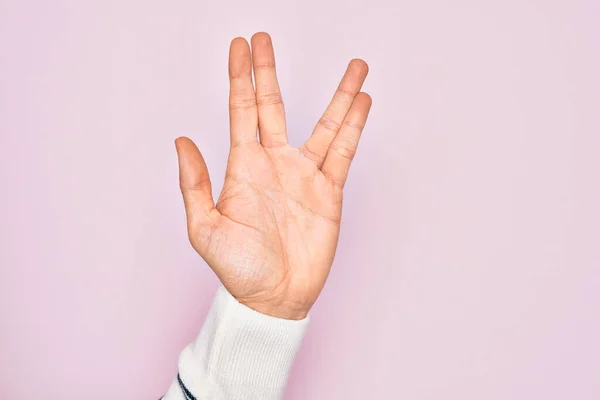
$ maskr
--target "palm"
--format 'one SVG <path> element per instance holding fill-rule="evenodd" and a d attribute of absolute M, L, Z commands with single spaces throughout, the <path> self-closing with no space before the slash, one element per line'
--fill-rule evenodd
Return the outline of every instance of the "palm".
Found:
<path fill-rule="evenodd" d="M 188 219 L 188 229 L 192 245 L 211 267 L 228 290 L 240 301 L 259 311 L 276 316 L 299 319 L 304 317 L 320 293 L 332 264 L 338 239 L 342 206 L 343 184 L 370 106 L 369 96 L 358 92 L 366 74 L 366 65 L 358 60 L 351 63 L 332 102 L 309 140 L 300 149 L 289 146 L 285 133 L 285 117 L 275 73 L 273 52 L 269 36 L 262 33 L 254 36 L 252 41 L 253 55 L 244 39 L 234 39 L 230 51 L 230 80 L 231 149 L 223 189 L 216 204 L 212 200 L 207 170 L 201 155 L 189 139 L 179 139 L 180 175 Z M 256 92 L 253 87 L 251 77 L 252 63 L 256 81 Z M 260 129 L 260 143 L 256 139 L 256 128 Z"/>
<path fill-rule="evenodd" d="M 276 293 L 283 289 L 299 293 L 306 291 L 305 299 L 296 299 L 303 303 L 316 298 L 327 275 L 328 267 L 332 262 L 339 230 L 342 191 L 329 182 L 318 169 L 296 149 L 286 146 L 268 151 L 257 143 L 235 148 L 231 155 L 224 187 L 216 207 L 222 215 L 220 224 L 207 247 L 210 260 L 221 266 L 220 278 L 237 298 L 248 299 L 260 293 Z M 227 246 L 219 246 L 215 243 L 227 243 Z M 295 284 L 303 287 L 294 288 Z M 244 273 L 241 277 L 239 271 Z"/>

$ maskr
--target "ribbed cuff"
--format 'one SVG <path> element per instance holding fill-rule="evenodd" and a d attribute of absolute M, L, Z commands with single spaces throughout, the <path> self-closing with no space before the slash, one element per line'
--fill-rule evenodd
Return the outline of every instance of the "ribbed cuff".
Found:
<path fill-rule="evenodd" d="M 258 312 L 238 302 L 222 285 L 218 290 L 198 338 L 182 352 L 179 361 L 179 373 L 182 381 L 192 394 L 199 399 L 219 394 L 224 390 L 232 394 L 236 393 L 243 394 L 258 393 L 269 398 L 277 398 L 283 390 L 293 361 L 302 341 L 309 319 L 297 320 L 288 320 L 272 317 Z"/>

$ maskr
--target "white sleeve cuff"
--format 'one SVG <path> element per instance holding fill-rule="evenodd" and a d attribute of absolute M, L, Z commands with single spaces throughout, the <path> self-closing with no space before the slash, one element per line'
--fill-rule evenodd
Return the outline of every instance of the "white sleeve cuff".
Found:
<path fill-rule="evenodd" d="M 293 361 L 302 341 L 309 319 L 297 320 L 289 320 L 272 317 L 258 312 L 238 302 L 222 285 L 218 290 L 198 338 L 183 350 L 179 358 L 179 376 L 163 399 L 168 400 L 190 399 L 205 400 L 253 399 L 268 400 L 279 399 L 285 386 Z"/>

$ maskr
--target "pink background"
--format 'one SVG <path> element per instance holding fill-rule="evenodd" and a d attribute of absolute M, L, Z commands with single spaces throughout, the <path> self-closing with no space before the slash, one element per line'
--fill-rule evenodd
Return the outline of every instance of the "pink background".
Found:
<path fill-rule="evenodd" d="M 218 282 L 187 242 L 172 139 L 183 134 L 193 137 L 204 152 L 218 195 L 228 153 L 227 54 L 230 39 L 264 29 L 273 35 L 293 145 L 302 144 L 328 101 L 349 59 L 362 56 L 372 69 L 365 88 L 375 101 L 348 184 L 339 252 L 327 286 L 313 310 L 311 325 L 293 372 L 286 400 L 372 399 L 572 399 L 600 399 L 600 22 L 599 1 L 391 1 L 157 1 L 153 0 L 43 1 L 0 0 L 0 399 L 156 399 L 165 392 L 175 374 L 178 352 L 197 335 Z"/>

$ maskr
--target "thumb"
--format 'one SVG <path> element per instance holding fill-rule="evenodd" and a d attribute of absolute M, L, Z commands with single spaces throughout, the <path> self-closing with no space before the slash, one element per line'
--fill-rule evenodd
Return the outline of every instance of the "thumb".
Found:
<path fill-rule="evenodd" d="M 175 140 L 175 144 L 178 157 L 179 171 L 179 179 L 180 187 L 183 197 L 186 213 L 188 232 L 190 236 L 190 240 L 194 245 L 194 240 L 196 235 L 209 230 L 201 228 L 211 225 L 214 215 L 215 208 L 212 193 L 212 189 L 207 167 L 203 157 L 197 147 L 192 140 L 186 137 L 180 137 Z"/>

